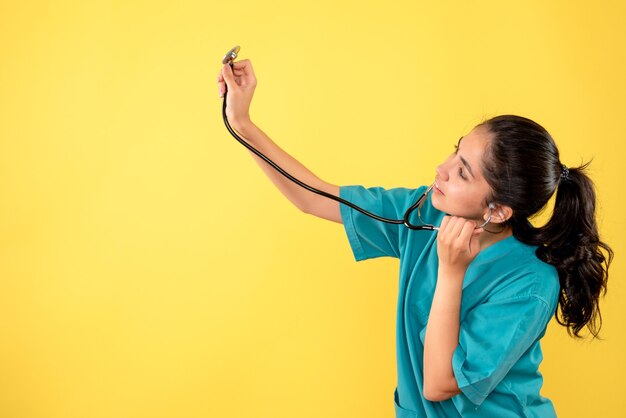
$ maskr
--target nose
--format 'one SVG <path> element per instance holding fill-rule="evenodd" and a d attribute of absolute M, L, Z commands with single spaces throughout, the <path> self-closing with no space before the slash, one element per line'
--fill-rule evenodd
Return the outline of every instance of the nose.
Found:
<path fill-rule="evenodd" d="M 447 181 L 449 176 L 448 173 L 448 171 L 445 163 L 443 163 L 438 166 L 437 165 L 436 172 L 438 177 L 443 181 Z"/>

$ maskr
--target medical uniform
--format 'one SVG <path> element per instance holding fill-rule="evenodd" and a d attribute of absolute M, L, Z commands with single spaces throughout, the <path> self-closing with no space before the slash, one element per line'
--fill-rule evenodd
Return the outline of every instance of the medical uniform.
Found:
<path fill-rule="evenodd" d="M 552 401 L 539 395 L 543 380 L 538 368 L 543 358 L 539 341 L 556 309 L 559 295 L 559 283 L 556 268 L 536 258 L 534 247 L 521 243 L 512 235 L 481 250 L 469 266 L 464 277 L 460 317 L 459 343 L 453 355 L 452 366 L 461 394 L 441 402 L 431 402 L 423 397 L 423 362 L 425 333 L 437 279 L 438 263 L 436 231 L 412 231 L 404 226 L 377 221 L 345 205 L 340 203 L 342 221 L 356 261 L 385 256 L 400 258 L 396 340 L 398 381 L 394 395 L 396 418 L 449 417 L 538 417 L 547 418 L 556 416 Z M 380 216 L 401 220 L 405 212 L 425 190 L 426 185 L 417 189 L 352 186 L 340 186 L 340 197 Z M 433 207 L 430 194 L 421 208 L 421 217 L 425 223 L 440 225 L 445 214 Z M 421 224 L 415 210 L 410 217 L 411 224 Z"/>

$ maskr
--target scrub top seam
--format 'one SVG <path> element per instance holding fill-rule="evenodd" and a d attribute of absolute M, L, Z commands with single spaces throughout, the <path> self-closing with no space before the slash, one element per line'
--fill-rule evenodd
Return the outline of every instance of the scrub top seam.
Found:
<path fill-rule="evenodd" d="M 367 258 L 363 249 L 363 247 L 356 231 L 352 214 L 352 208 L 340 202 L 340 211 L 345 229 L 349 242 L 352 247 L 354 257 L 357 262 Z M 349 188 L 341 186 L 340 189 L 340 197 L 347 201 L 351 201 L 351 191 Z"/>

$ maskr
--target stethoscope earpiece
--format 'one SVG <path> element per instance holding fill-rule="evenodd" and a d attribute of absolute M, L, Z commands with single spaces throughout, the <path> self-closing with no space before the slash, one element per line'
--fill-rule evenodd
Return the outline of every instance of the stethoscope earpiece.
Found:
<path fill-rule="evenodd" d="M 488 205 L 489 211 L 489 215 L 486 221 L 482 224 L 476 227 L 477 229 L 480 228 L 484 227 L 486 225 L 490 222 L 492 215 L 496 205 L 492 202 L 491 201 Z"/>

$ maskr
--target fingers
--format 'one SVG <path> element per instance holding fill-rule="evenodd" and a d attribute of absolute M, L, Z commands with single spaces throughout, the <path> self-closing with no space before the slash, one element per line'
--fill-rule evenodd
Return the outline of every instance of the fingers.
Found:
<path fill-rule="evenodd" d="M 440 227 L 438 237 L 440 240 L 449 244 L 457 244 L 459 248 L 464 247 L 468 244 L 473 237 L 481 233 L 483 228 L 475 229 L 476 223 L 473 221 L 458 217 L 445 216 Z"/>
<path fill-rule="evenodd" d="M 457 217 L 456 218 L 455 216 L 454 223 L 450 232 L 451 236 L 452 239 L 456 239 L 460 238 L 460 235 L 464 227 L 467 223 L 465 219 Z"/>
<path fill-rule="evenodd" d="M 218 75 L 217 80 L 218 90 L 219 96 L 221 99 L 226 91 L 226 82 L 223 73 L 224 69 L 223 66 Z"/>
<path fill-rule="evenodd" d="M 226 83 L 229 88 L 229 89 L 233 86 L 235 85 L 234 75 L 232 70 L 229 64 L 224 64 L 222 68 L 222 73 L 221 71 L 222 76 Z"/>
<path fill-rule="evenodd" d="M 233 68 L 228 64 L 224 64 L 217 78 L 218 90 L 221 98 L 226 91 L 227 90 L 231 90 L 238 87 L 247 88 L 256 86 L 256 80 L 251 61 L 247 59 L 239 61 L 233 63 Z"/>
<path fill-rule="evenodd" d="M 251 75 L 253 74 L 253 70 L 251 61 L 248 59 L 244 59 L 246 60 L 242 60 L 235 62 L 234 63 L 233 61 L 235 74 L 240 75 L 238 74 Z"/>
<path fill-rule="evenodd" d="M 481 245 L 477 235 L 483 232 L 483 228 L 476 228 L 476 222 L 461 217 L 451 216 L 445 216 L 440 227 L 437 238 L 437 248 L 440 267 L 460 269 L 466 269 L 472 261 L 481 250 Z"/>
<path fill-rule="evenodd" d="M 441 224 L 439 231 L 439 237 L 443 239 L 449 240 L 453 240 L 457 238 L 465 222 L 465 219 L 459 217 L 453 216 L 445 216 Z"/>
<path fill-rule="evenodd" d="M 252 76 L 254 79 L 254 73 L 251 62 L 248 60 L 243 60 L 241 61 L 233 62 L 233 68 L 228 64 L 223 64 L 223 70 L 227 66 L 230 68 L 235 77 L 246 76 Z M 221 70 L 218 76 L 217 82 L 224 81 L 223 72 Z"/>
<path fill-rule="evenodd" d="M 224 64 L 221 71 L 218 76 L 217 81 L 218 86 L 218 90 L 220 98 L 226 93 L 227 89 L 231 92 L 235 85 L 236 87 L 235 77 L 229 64 Z"/>
<path fill-rule="evenodd" d="M 444 217 L 440 226 L 439 227 L 439 234 L 443 233 L 445 231 L 448 224 L 451 218 L 450 216 L 444 216 Z"/>
<path fill-rule="evenodd" d="M 459 238 L 460 245 L 467 245 L 467 249 L 471 252 L 471 241 L 474 236 L 473 232 L 475 228 L 475 222 L 469 221 L 464 223 L 459 233 L 458 240 Z"/>

